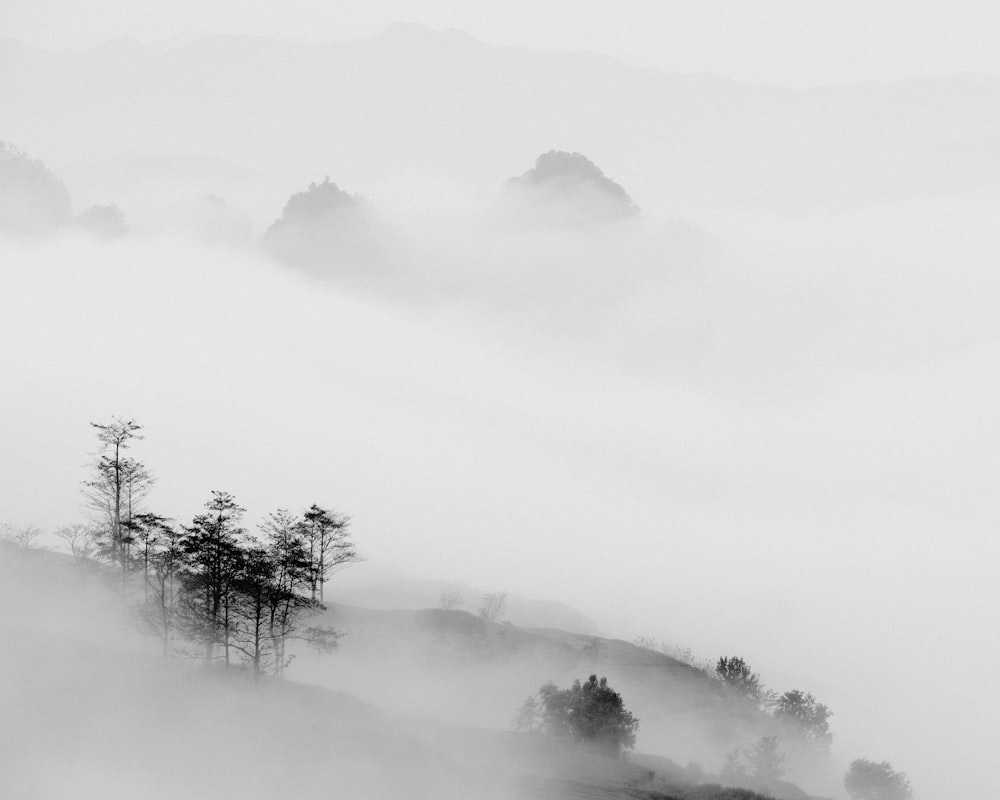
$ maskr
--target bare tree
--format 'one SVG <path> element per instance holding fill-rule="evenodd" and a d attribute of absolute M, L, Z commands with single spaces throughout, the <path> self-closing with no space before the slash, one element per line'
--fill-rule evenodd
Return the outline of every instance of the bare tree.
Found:
<path fill-rule="evenodd" d="M 487 593 L 483 599 L 479 614 L 484 619 L 491 622 L 496 622 L 506 612 L 507 598 L 507 594 L 503 592 Z"/>
<path fill-rule="evenodd" d="M 37 549 L 36 542 L 43 532 L 41 528 L 33 525 L 25 525 L 19 528 L 14 528 L 10 525 L 4 524 L 0 529 L 0 540 L 25 550 L 30 550 Z"/>
<path fill-rule="evenodd" d="M 439 599 L 439 607 L 446 610 L 455 610 L 463 604 L 463 598 L 461 594 L 457 592 L 442 592 Z"/>
<path fill-rule="evenodd" d="M 73 523 L 62 526 L 55 531 L 54 535 L 65 542 L 77 564 L 81 566 L 91 566 L 95 560 L 97 552 L 97 542 L 99 534 L 93 525 L 78 523 Z"/>

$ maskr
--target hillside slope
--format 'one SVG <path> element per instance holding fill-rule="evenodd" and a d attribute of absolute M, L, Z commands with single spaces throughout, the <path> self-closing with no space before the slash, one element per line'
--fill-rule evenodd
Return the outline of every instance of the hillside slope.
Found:
<path fill-rule="evenodd" d="M 637 757 L 633 763 L 609 759 L 543 734 L 517 734 L 466 721 L 463 725 L 413 713 L 390 694 L 379 697 L 380 707 L 342 692 L 300 682 L 253 683 L 239 670 L 225 671 L 155 656 L 155 646 L 140 636 L 98 572 L 80 572 L 69 559 L 42 552 L 25 554 L 0 546 L 0 629 L 9 652 L 0 671 L 0 704 L 5 709 L 0 734 L 8 766 L 0 775 L 0 795 L 23 798 L 162 798 L 273 797 L 277 793 L 313 799 L 341 793 L 356 797 L 517 798 L 564 800 L 632 797 L 646 800 L 752 798 L 715 787 L 693 787 L 681 768 L 667 758 Z M 364 649 L 371 653 L 425 640 L 441 645 L 436 659 L 466 663 L 461 651 L 482 666 L 484 655 L 539 655 L 550 663 L 571 661 L 584 636 L 487 624 L 464 612 L 383 612 L 342 607 L 331 613 L 354 634 L 355 645 L 322 666 L 350 691 L 352 663 Z M 413 649 L 400 665 L 427 678 L 426 659 Z M 448 689 L 426 680 L 422 696 L 447 703 Z M 502 674 L 516 665 L 508 659 L 496 663 Z M 621 642 L 613 649 L 627 654 L 631 646 Z"/>
<path fill-rule="evenodd" d="M 321 660 L 302 653 L 293 668 L 298 679 L 319 685 L 342 688 L 366 701 L 411 714 L 459 725 L 475 724 L 511 731 L 515 714 L 525 699 L 550 680 L 562 688 L 591 674 L 606 676 L 640 720 L 636 750 L 668 756 L 671 764 L 697 764 L 710 775 L 721 768 L 728 752 L 779 732 L 773 719 L 751 704 L 728 693 L 714 677 L 673 657 L 623 641 L 553 629 L 517 627 L 508 623 L 493 623 L 465 611 L 436 609 L 386 611 L 337 604 L 330 607 L 325 620 L 345 633 L 335 658 Z M 797 752 L 788 777 L 810 783 L 829 780 L 822 765 Z M 673 777 L 687 779 L 689 773 L 678 768 Z M 785 797 L 802 796 L 790 788 Z"/>

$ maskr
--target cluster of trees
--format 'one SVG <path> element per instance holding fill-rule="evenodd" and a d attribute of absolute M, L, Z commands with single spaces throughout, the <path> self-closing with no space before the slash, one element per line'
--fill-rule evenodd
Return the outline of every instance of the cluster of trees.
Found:
<path fill-rule="evenodd" d="M 609 686 L 606 679 L 591 675 L 584 683 L 577 679 L 570 688 L 561 690 L 552 682 L 547 683 L 523 703 L 514 720 L 515 729 L 526 732 L 553 734 L 586 744 L 619 759 L 634 746 L 639 722 L 625 707 L 621 695 Z M 787 757 L 779 748 L 779 736 L 771 735 L 762 737 L 750 746 L 737 748 L 729 754 L 719 776 L 723 782 L 738 785 L 749 783 L 762 790 L 770 790 L 784 774 Z M 896 771 L 889 762 L 873 762 L 866 759 L 855 759 L 844 777 L 844 787 L 853 800 L 912 800 L 912 789 L 905 773 Z M 765 692 L 759 679 L 740 658 L 722 658 L 718 666 L 720 678 L 724 675 L 749 692 Z M 801 702 L 800 692 L 791 692 L 790 708 Z"/>
<path fill-rule="evenodd" d="M 621 695 L 609 686 L 606 678 L 592 675 L 584 683 L 577 679 L 570 688 L 561 690 L 550 682 L 542 686 L 535 696 L 528 697 L 515 718 L 515 729 L 528 732 L 543 732 L 566 737 L 578 742 L 585 743 L 617 758 L 634 746 L 639 722 L 625 707 Z"/>
<path fill-rule="evenodd" d="M 100 448 L 84 490 L 97 517 L 96 525 L 70 525 L 58 532 L 80 563 L 111 565 L 118 571 L 121 596 L 136 599 L 141 618 L 159 635 L 165 656 L 172 648 L 230 665 L 236 661 L 248 665 L 256 676 L 269 672 L 280 675 L 290 660 L 287 643 L 296 638 L 322 650 L 334 647 L 339 634 L 330 626 L 306 625 L 307 618 L 323 610 L 324 588 L 334 569 L 358 559 L 349 531 L 350 518 L 314 504 L 298 516 L 282 508 L 268 516 L 255 536 L 240 525 L 245 511 L 228 492 L 213 491 L 202 512 L 186 526 L 144 509 L 142 504 L 154 481 L 145 465 L 129 455 L 130 447 L 143 436 L 136 420 L 115 419 L 105 424 L 94 424 Z"/>
<path fill-rule="evenodd" d="M 787 730 L 792 730 L 796 736 L 805 741 L 820 755 L 827 755 L 832 741 L 832 734 L 829 729 L 830 708 L 817 701 L 811 693 L 795 690 L 788 691 L 780 695 L 767 689 L 760 678 L 741 657 L 720 657 L 715 668 L 715 675 L 729 690 L 771 714 Z M 855 759 L 844 777 L 844 786 L 853 800 L 911 800 L 912 790 L 905 773 L 895 771 L 889 762 L 873 762 L 866 759 Z M 765 736 L 749 747 L 738 747 L 728 755 L 721 776 L 726 780 L 739 783 L 749 778 L 759 785 L 767 787 L 784 774 L 786 755 L 778 749 L 778 736 Z"/>
<path fill-rule="evenodd" d="M 833 736 L 829 729 L 830 709 L 809 693 L 798 690 L 791 690 L 779 695 L 765 686 L 761 678 L 741 656 L 726 657 L 719 658 L 715 666 L 715 676 L 730 693 L 773 717 L 783 729 L 800 742 L 805 742 L 813 752 L 822 757 L 828 755 Z M 768 789 L 784 774 L 788 755 L 779 749 L 779 736 L 773 735 L 763 737 L 748 746 L 738 747 L 728 754 L 720 776 L 726 782 L 743 785 L 749 783 L 759 788 Z"/>
<path fill-rule="evenodd" d="M 827 755 L 833 737 L 828 724 L 833 712 L 810 693 L 799 690 L 790 690 L 780 695 L 766 688 L 761 679 L 740 656 L 719 657 L 715 670 L 716 676 L 730 692 L 748 701 L 762 710 L 771 713 L 776 720 L 797 736 L 807 742 L 821 755 Z"/>

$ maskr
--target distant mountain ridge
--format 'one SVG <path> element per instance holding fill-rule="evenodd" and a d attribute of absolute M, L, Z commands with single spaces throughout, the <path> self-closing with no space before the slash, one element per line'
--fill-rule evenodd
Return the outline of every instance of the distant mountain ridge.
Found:
<path fill-rule="evenodd" d="M 1000 135 L 1000 78 L 958 77 L 799 90 L 743 84 L 717 76 L 677 75 L 634 69 L 601 55 L 551 53 L 491 46 L 458 32 L 436 32 L 420 26 L 392 26 L 380 35 L 351 43 L 310 45 L 247 37 L 211 36 L 166 48 L 121 41 L 80 53 L 46 51 L 0 40 L 0 104 L 5 110 L 1 137 L 17 142 L 58 169 L 62 163 L 119 156 L 123 152 L 214 157 L 281 177 L 289 192 L 325 173 L 364 193 L 366 186 L 413 166 L 441 173 L 488 191 L 527 160 L 553 148 L 584 153 L 623 183 L 646 210 L 652 205 L 671 211 L 696 204 L 796 210 L 891 198 L 901 193 L 943 190 L 905 180 L 933 152 L 950 161 L 960 143 Z M 976 178 L 976 168 L 965 163 L 962 172 Z"/>

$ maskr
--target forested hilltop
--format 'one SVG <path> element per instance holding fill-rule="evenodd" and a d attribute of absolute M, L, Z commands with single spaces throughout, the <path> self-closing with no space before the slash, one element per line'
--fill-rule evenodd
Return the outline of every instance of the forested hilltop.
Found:
<path fill-rule="evenodd" d="M 212 714 L 227 731 L 247 708 L 260 726 L 275 726 L 280 758 L 295 760 L 308 797 L 315 789 L 308 753 L 317 746 L 337 761 L 360 754 L 351 779 L 378 796 L 386 786 L 367 771 L 390 763 L 432 773 L 427 786 L 481 790 L 488 777 L 506 796 L 571 798 L 600 796 L 693 800 L 750 800 L 761 797 L 803 800 L 811 796 L 797 786 L 829 783 L 832 711 L 805 690 L 772 691 L 739 655 L 701 663 L 689 652 L 645 638 L 629 642 L 550 629 L 513 626 L 506 618 L 507 593 L 487 592 L 472 613 L 461 594 L 442 593 L 437 608 L 398 612 L 325 602 L 329 583 L 340 569 L 359 560 L 347 514 L 315 504 L 298 514 L 282 509 L 266 514 L 255 533 L 242 526 L 245 511 L 228 492 L 212 490 L 203 510 L 183 524 L 153 510 L 153 469 L 135 455 L 145 430 L 132 418 L 91 424 L 98 446 L 82 486 L 91 519 L 55 530 L 56 552 L 40 546 L 42 530 L 5 527 L 1 548 L 6 594 L 4 623 L 16 654 L 7 685 L 31 695 L 68 693 L 110 717 L 101 735 L 129 737 L 139 713 L 145 726 L 182 749 L 204 745 L 200 736 L 185 744 L 174 714 Z M 905 800 L 913 795 L 905 776 L 886 762 L 855 759 L 842 783 L 854 800 Z M 155 776 L 156 791 L 172 791 L 162 754 L 144 756 L 142 731 L 128 769 Z M 13 786 L 33 797 L 43 779 L 26 767 L 11 778 Z M 258 744 L 228 732 L 249 776 Z M 31 758 L 64 759 L 72 730 Z M 29 727 L 48 723 L 22 700 L 11 706 Z M 276 720 L 289 713 L 313 732 L 307 740 Z M 98 772 L 114 773 L 117 755 L 93 752 Z M 151 708 L 139 701 L 146 686 L 155 686 Z M 208 789 L 188 796 L 216 796 Z"/>

